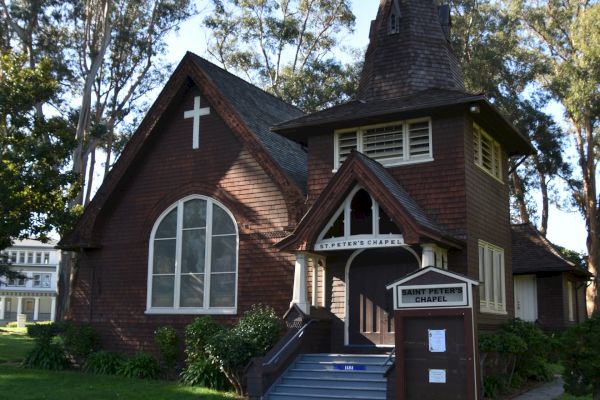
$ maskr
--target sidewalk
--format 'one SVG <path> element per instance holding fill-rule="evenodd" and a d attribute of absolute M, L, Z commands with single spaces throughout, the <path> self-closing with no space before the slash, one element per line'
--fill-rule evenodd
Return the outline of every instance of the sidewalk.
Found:
<path fill-rule="evenodd" d="M 552 400 L 564 393 L 563 386 L 563 380 L 559 377 L 553 381 L 544 384 L 530 391 L 518 396 L 513 398 L 512 400 Z"/>

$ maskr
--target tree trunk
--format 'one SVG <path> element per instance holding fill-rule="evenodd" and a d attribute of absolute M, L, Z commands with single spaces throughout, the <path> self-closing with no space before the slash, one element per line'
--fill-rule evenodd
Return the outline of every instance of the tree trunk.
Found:
<path fill-rule="evenodd" d="M 546 178 L 545 174 L 542 172 L 542 167 L 540 164 L 537 154 L 534 154 L 533 157 L 536 167 L 540 184 L 540 189 L 542 197 L 542 205 L 541 218 L 539 230 L 542 236 L 546 238 L 548 224 L 549 212 L 549 205 L 548 190 Z"/>
<path fill-rule="evenodd" d="M 91 155 L 88 176 L 86 184 L 86 193 L 85 198 L 84 205 L 87 206 L 91 200 L 91 194 L 94 174 L 96 159 L 96 149 L 94 145 L 91 151 Z"/>
<path fill-rule="evenodd" d="M 525 202 L 525 197 L 524 189 L 522 181 L 515 168 L 515 170 L 512 173 L 513 187 L 518 210 L 519 210 L 520 219 L 522 223 L 529 223 L 530 221 L 528 211 Z M 512 163 L 514 168 L 514 163 L 510 162 Z"/>

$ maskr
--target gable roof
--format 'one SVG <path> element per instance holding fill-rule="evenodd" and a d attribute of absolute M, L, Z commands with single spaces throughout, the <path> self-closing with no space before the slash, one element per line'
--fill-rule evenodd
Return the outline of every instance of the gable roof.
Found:
<path fill-rule="evenodd" d="M 307 154 L 300 145 L 269 131 L 271 124 L 303 115 L 301 111 L 188 51 L 131 138 L 117 161 L 70 234 L 66 235 L 60 242 L 58 247 L 69 249 L 78 248 L 98 247 L 99 243 L 94 243 L 92 236 L 95 222 L 97 217 L 127 172 L 129 167 L 140 157 L 145 144 L 150 136 L 154 135 L 164 118 L 190 86 L 196 86 L 240 141 L 246 146 L 272 179 L 279 186 L 287 200 L 289 210 L 294 204 L 303 203 L 307 176 Z"/>
<path fill-rule="evenodd" d="M 196 55 L 188 52 L 188 56 L 201 68 L 228 101 L 245 124 L 258 139 L 276 163 L 295 183 L 298 187 L 305 191 L 307 178 L 307 154 L 299 144 L 270 131 L 270 127 L 285 120 L 300 117 L 304 114 L 300 109 L 283 101 Z"/>
<path fill-rule="evenodd" d="M 512 268 L 513 274 L 522 274 L 544 272 L 571 272 L 578 275 L 585 276 L 593 276 L 589 272 L 577 266 L 572 262 L 566 259 L 552 243 L 542 236 L 540 232 L 528 222 L 524 224 L 516 224 L 511 226 L 512 252 Z"/>
<path fill-rule="evenodd" d="M 451 48 L 450 43 L 442 27 L 441 18 L 449 18 L 449 14 L 440 12 L 432 0 L 381 0 L 376 18 L 371 24 L 370 41 L 366 54 L 358 91 L 358 98 L 367 101 L 375 101 L 405 96 L 432 88 L 462 91 L 465 89 L 459 64 Z M 394 14 L 394 24 L 396 29 L 391 29 L 390 15 Z"/>
<path fill-rule="evenodd" d="M 291 235 L 276 244 L 279 249 L 289 251 L 306 250 L 314 244 L 325 224 L 337 210 L 353 187 L 358 184 L 362 185 L 397 225 L 402 227 L 404 240 L 408 244 L 418 244 L 423 237 L 457 249 L 463 247 L 463 242 L 451 236 L 422 210 L 415 201 L 381 164 L 354 149 L 322 192 Z"/>

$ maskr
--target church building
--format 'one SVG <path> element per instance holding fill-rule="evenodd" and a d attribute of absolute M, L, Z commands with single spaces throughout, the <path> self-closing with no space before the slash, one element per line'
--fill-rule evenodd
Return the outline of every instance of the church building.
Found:
<path fill-rule="evenodd" d="M 475 291 L 475 322 L 479 329 L 491 329 L 514 317 L 511 236 L 509 212 L 508 159 L 532 153 L 531 143 L 483 95 L 466 92 L 459 65 L 449 43 L 449 8 L 436 6 L 433 0 L 382 0 L 373 23 L 356 100 L 308 115 L 192 53 L 186 54 L 72 232 L 60 242 L 60 248 L 79 252 L 69 318 L 89 322 L 100 332 L 105 348 L 130 352 L 152 348 L 153 332 L 158 326 L 171 325 L 181 329 L 199 315 L 210 315 L 223 324 L 232 323 L 255 303 L 271 305 L 278 313 L 327 320 L 327 352 L 342 354 L 388 354 L 394 345 L 392 294 L 385 286 L 422 267 L 433 266 L 463 275 L 480 284 Z"/>

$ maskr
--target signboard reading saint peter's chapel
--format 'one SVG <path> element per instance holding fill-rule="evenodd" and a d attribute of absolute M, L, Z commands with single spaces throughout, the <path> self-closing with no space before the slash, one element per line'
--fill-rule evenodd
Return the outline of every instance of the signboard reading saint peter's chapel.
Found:
<path fill-rule="evenodd" d="M 396 286 L 396 292 L 395 298 L 397 303 L 394 308 L 435 307 L 463 306 L 467 305 L 467 291 L 466 284 L 462 283 L 455 283 L 453 284 L 422 285 Z"/>

